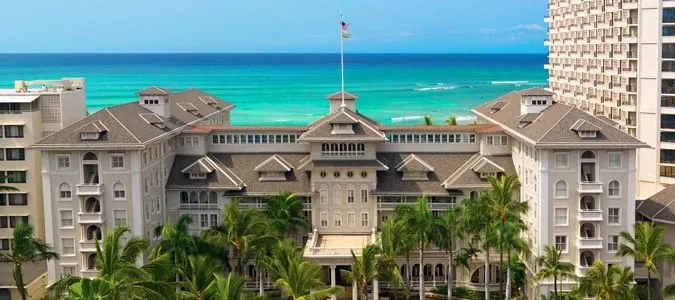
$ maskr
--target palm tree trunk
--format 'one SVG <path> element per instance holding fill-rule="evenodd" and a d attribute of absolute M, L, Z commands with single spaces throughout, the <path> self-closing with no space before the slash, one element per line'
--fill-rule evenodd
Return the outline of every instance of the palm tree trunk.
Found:
<path fill-rule="evenodd" d="M 648 298 L 646 299 L 651 300 L 651 271 L 650 273 L 648 269 L 648 280 L 647 285 L 648 289 L 647 292 Z"/>
<path fill-rule="evenodd" d="M 501 223 L 501 227 L 499 233 L 499 250 L 500 254 L 499 261 L 499 295 L 498 299 L 503 299 L 503 281 L 504 281 L 502 277 L 503 257 L 503 242 L 504 222 L 504 218 L 502 218 Z"/>
<path fill-rule="evenodd" d="M 485 299 L 488 300 L 490 299 L 490 293 L 489 288 L 490 278 L 489 259 L 490 252 L 488 246 L 486 250 L 485 269 L 485 273 L 484 277 L 485 282 L 484 283 L 485 295 Z"/>
<path fill-rule="evenodd" d="M 511 280 L 511 265 L 510 248 L 508 248 L 507 251 L 507 270 L 506 287 L 505 294 L 506 300 L 510 300 L 511 298 L 511 291 L 512 287 Z"/>
<path fill-rule="evenodd" d="M 27 298 L 27 292 L 25 288 L 22 271 L 22 268 L 21 263 L 15 263 L 12 270 L 12 275 L 18 290 L 21 296 L 22 300 L 26 300 Z"/>
<path fill-rule="evenodd" d="M 419 261 L 420 265 L 419 272 L 419 298 L 420 300 L 424 300 L 425 299 L 424 280 L 424 264 L 423 255 L 424 247 L 422 246 L 419 251 Z"/>
<path fill-rule="evenodd" d="M 558 276 L 554 275 L 554 296 L 553 300 L 557 300 L 557 277 Z"/>
<path fill-rule="evenodd" d="M 448 263 L 447 276 L 448 280 L 447 285 L 447 294 L 448 300 L 452 300 L 453 277 L 453 255 L 452 246 L 450 246 L 450 249 Z"/>

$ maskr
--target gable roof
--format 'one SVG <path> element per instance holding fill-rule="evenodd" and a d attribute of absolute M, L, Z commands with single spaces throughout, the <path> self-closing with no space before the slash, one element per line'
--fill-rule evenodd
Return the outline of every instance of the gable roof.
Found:
<path fill-rule="evenodd" d="M 580 147 L 589 148 L 638 148 L 647 147 L 647 145 L 603 120 L 567 104 L 556 102 L 541 111 L 538 116 L 528 126 L 521 126 L 520 120 L 524 117 L 521 113 L 520 102 L 524 92 L 526 95 L 537 94 L 543 94 L 545 92 L 529 90 L 511 92 L 492 101 L 482 104 L 471 111 L 481 118 L 500 126 L 511 135 L 526 141 L 538 148 L 576 148 Z M 595 138 L 583 138 L 571 129 L 573 124 L 581 119 L 600 128 L 601 133 Z M 508 105 L 504 105 L 501 110 L 495 111 L 490 107 L 499 102 L 508 102 Z M 533 118 L 526 115 L 528 121 Z"/>
<path fill-rule="evenodd" d="M 189 165 L 181 170 L 181 173 L 185 174 L 196 173 L 211 173 L 214 171 L 215 167 L 215 163 L 208 158 L 208 157 L 205 156 L 200 158 L 193 163 Z"/>
<path fill-rule="evenodd" d="M 534 87 L 532 88 L 526 89 L 522 91 L 521 90 L 521 95 L 526 96 L 550 96 L 554 95 L 554 93 L 545 89 L 538 87 Z"/>
<path fill-rule="evenodd" d="M 264 172 L 287 172 L 292 170 L 293 166 L 281 156 L 277 154 L 275 154 L 270 157 L 255 167 L 253 171 Z"/>
<path fill-rule="evenodd" d="M 504 168 L 503 168 L 492 161 L 486 157 L 481 157 L 477 162 L 472 165 L 471 170 L 478 173 L 494 173 L 505 172 Z"/>
<path fill-rule="evenodd" d="M 378 124 L 347 108 L 343 107 L 334 111 L 330 114 L 310 124 L 308 130 L 302 134 L 298 140 L 303 141 L 332 141 L 336 140 L 345 141 L 386 141 L 386 135 L 377 128 Z M 343 121 L 348 118 L 358 121 L 353 124 L 353 134 L 332 134 L 333 129 L 332 125 L 335 120 Z"/>
<path fill-rule="evenodd" d="M 577 131 L 601 131 L 600 127 L 597 126 L 593 124 L 589 121 L 581 119 L 579 119 L 572 125 L 571 129 Z"/>
<path fill-rule="evenodd" d="M 636 202 L 636 212 L 655 222 L 675 223 L 675 185 L 670 185 L 647 199 L 642 201 Z"/>
<path fill-rule="evenodd" d="M 344 100 L 354 100 L 358 99 L 358 95 L 352 93 L 346 92 L 335 92 L 337 93 L 329 94 L 327 97 L 328 100 L 342 100 L 343 95 L 344 93 Z"/>
<path fill-rule="evenodd" d="M 478 153 L 466 160 L 465 163 L 443 181 L 442 185 L 448 189 L 471 188 L 480 188 L 489 186 L 487 179 L 481 178 L 479 173 L 484 172 L 488 172 L 494 170 L 499 170 L 496 172 L 502 172 L 507 174 L 505 175 L 515 174 L 515 168 L 511 156 L 509 155 L 484 156 Z"/>
<path fill-rule="evenodd" d="M 137 92 L 138 95 L 143 96 L 149 96 L 164 95 L 168 95 L 172 93 L 169 89 L 153 86 L 154 87 L 147 88 L 143 90 Z"/>
<path fill-rule="evenodd" d="M 222 108 L 217 109 L 211 105 L 205 103 L 198 97 L 212 97 L 205 93 L 194 89 L 170 94 L 168 99 L 173 107 L 169 118 L 162 117 L 147 109 L 137 101 L 118 105 L 102 109 L 36 142 L 28 149 L 95 148 L 143 148 L 144 144 L 153 142 L 156 138 L 170 134 L 178 133 L 177 129 L 185 125 L 199 120 L 205 116 L 231 109 L 233 105 L 221 99 L 214 97 Z M 99 130 L 93 132 L 102 132 L 104 127 L 106 134 L 97 140 L 81 140 L 80 135 L 85 130 Z M 176 101 L 190 103 L 199 110 L 200 116 L 187 112 L 178 107 Z M 161 122 L 162 126 L 155 126 Z"/>
<path fill-rule="evenodd" d="M 426 162 L 414 154 L 411 154 L 408 156 L 395 167 L 397 171 L 402 172 L 406 172 L 410 171 L 417 172 L 434 172 L 434 167 L 430 165 Z"/>

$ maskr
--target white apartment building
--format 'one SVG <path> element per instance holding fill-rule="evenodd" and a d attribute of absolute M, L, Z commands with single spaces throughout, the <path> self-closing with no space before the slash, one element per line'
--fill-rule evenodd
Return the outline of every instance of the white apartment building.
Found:
<path fill-rule="evenodd" d="M 633 264 L 629 259 L 618 260 L 611 254 L 619 231 L 629 230 L 634 219 L 635 151 L 645 145 L 606 121 L 589 115 L 569 105 L 554 102 L 550 92 L 540 89 L 513 92 L 476 108 L 479 124 L 456 126 L 394 126 L 382 125 L 358 112 L 355 94 L 339 93 L 330 95 L 327 115 L 305 126 L 229 126 L 229 115 L 232 105 L 218 98 L 196 90 L 173 93 L 165 89 L 152 88 L 141 92 L 137 101 L 104 109 L 34 144 L 31 149 L 42 150 L 44 199 L 47 238 L 65 257 L 49 264 L 49 283 L 65 273 L 92 276 L 96 273 L 93 240 L 120 222 L 128 223 L 134 234 L 152 238 L 152 229 L 161 222 L 176 221 L 183 214 L 193 215 L 192 231 L 196 234 L 221 222 L 223 205 L 238 197 L 242 208 L 266 209 L 265 197 L 286 191 L 295 193 L 306 201 L 305 213 L 311 219 L 313 230 L 297 238 L 305 244 L 304 255 L 324 266 L 326 284 L 352 285 L 341 280 L 338 271 L 351 265 L 351 251 L 359 252 L 363 246 L 375 242 L 382 222 L 392 217 L 394 206 L 414 202 L 422 194 L 430 197 L 430 208 L 440 215 L 450 207 L 488 187 L 487 176 L 518 173 L 524 188 L 518 193 L 530 203 L 531 211 L 527 217 L 532 233 L 530 243 L 536 255 L 547 244 L 556 244 L 564 249 L 566 257 L 578 266 L 580 276 L 596 258 L 612 263 Z M 429 288 L 447 282 L 447 253 L 434 248 L 426 250 L 424 267 L 414 263 L 411 274 L 416 283 L 421 275 Z M 467 268 L 458 268 L 453 277 L 457 284 L 483 291 L 486 270 L 483 256 L 478 256 Z M 251 264 L 246 268 L 251 288 L 272 283 Z M 537 296 L 552 289 L 550 281 L 528 287 L 528 293 Z M 497 267 L 490 265 L 491 290 L 498 290 Z M 398 262 L 404 274 L 408 269 L 402 257 Z M 387 288 L 386 283 L 373 282 L 375 287 Z M 535 269 L 530 261 L 528 265 L 531 276 Z"/>
<path fill-rule="evenodd" d="M 550 46 L 549 67 L 550 89 L 556 93 L 555 100 L 575 105 L 590 113 L 607 117 L 619 123 L 632 135 L 647 143 L 651 147 L 638 150 L 638 199 L 646 199 L 666 186 L 675 183 L 675 0 L 549 0 L 549 39 L 545 42 Z"/>
<path fill-rule="evenodd" d="M 83 78 L 65 78 L 57 80 L 16 81 L 13 89 L 0 89 L 0 175 L 6 178 L 0 184 L 15 187 L 18 191 L 4 192 L 0 193 L 0 250 L 10 250 L 13 229 L 20 221 L 33 223 L 36 236 L 41 239 L 45 239 L 41 174 L 41 161 L 39 151 L 28 150 L 26 148 L 43 137 L 85 117 L 85 83 Z M 0 264 L 0 293 L 16 293 L 11 274 L 11 264 Z M 31 290 L 34 282 L 39 280 L 46 271 L 46 266 L 42 264 L 33 265 L 27 264 L 25 270 L 25 278 Z"/>

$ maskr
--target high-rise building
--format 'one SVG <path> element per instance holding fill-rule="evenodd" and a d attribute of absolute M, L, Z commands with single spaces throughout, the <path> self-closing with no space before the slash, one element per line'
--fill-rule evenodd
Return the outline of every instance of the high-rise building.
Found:
<path fill-rule="evenodd" d="M 16 81 L 14 89 L 0 89 L 0 175 L 2 179 L 1 185 L 7 185 L 18 189 L 18 191 L 0 191 L 0 250 L 10 250 L 13 229 L 20 221 L 33 224 L 36 236 L 45 240 L 43 208 L 41 162 L 40 152 L 26 149 L 34 142 L 79 120 L 86 116 L 84 78 L 65 78 L 57 80 Z M 46 264 L 25 264 L 24 269 L 24 278 L 30 290 L 34 284 L 39 295 L 40 283 L 44 291 L 44 275 L 46 271 Z M 11 274 L 11 264 L 0 264 L 0 286 L 14 286 Z M 14 288 L 11 293 L 17 293 Z"/>

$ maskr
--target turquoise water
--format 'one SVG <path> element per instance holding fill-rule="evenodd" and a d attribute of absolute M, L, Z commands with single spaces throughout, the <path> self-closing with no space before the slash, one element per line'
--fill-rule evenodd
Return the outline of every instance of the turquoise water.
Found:
<path fill-rule="evenodd" d="M 306 124 L 327 112 L 328 104 L 325 96 L 340 89 L 339 55 L 335 54 L 0 54 L 0 88 L 12 88 L 14 80 L 54 79 L 62 77 L 86 77 L 87 107 L 92 112 L 104 107 L 135 100 L 134 92 L 153 85 L 179 90 L 195 87 L 214 94 L 235 104 L 232 120 L 233 124 Z M 385 124 L 405 124 L 420 123 L 424 115 L 430 115 L 437 123 L 453 115 L 458 116 L 458 120 L 470 120 L 470 109 L 475 106 L 512 90 L 547 85 L 547 72 L 542 68 L 547 59 L 545 54 L 345 54 L 345 89 L 361 96 L 356 105 L 359 111 Z"/>

